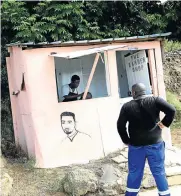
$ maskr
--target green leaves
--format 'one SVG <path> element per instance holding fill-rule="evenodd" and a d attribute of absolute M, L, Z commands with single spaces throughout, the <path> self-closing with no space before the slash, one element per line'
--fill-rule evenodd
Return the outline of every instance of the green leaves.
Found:
<path fill-rule="evenodd" d="M 149 34 L 170 31 L 171 29 L 175 29 L 175 34 L 180 37 L 181 31 L 180 24 L 181 14 L 180 10 L 181 4 L 180 2 L 169 2 L 163 5 L 156 2 L 150 2 L 146 1 L 142 2 L 126 1 L 116 1 L 112 2 L 98 1 L 91 2 L 85 1 L 80 2 L 80 1 L 63 2 L 59 1 L 42 1 L 34 3 L 18 1 L 12 0 L 14 1 L 4 1 L 1 6 L 2 16 L 2 34 L 6 36 L 11 37 L 10 41 L 30 42 L 49 41 L 57 41 L 59 40 L 64 41 L 68 40 L 95 39 L 113 37 L 117 37 Z"/>
<path fill-rule="evenodd" d="M 163 5 L 158 3 L 158 1 L 81 1 L 53 1 L 49 0 L 43 1 L 24 1 L 12 0 L 10 1 L 2 1 L 1 10 L 1 21 L 2 37 L 1 41 L 2 45 L 2 63 L 1 76 L 2 99 L 6 100 L 6 104 L 2 104 L 3 108 L 8 103 L 9 105 L 9 95 L 7 79 L 7 74 L 5 64 L 5 58 L 8 54 L 5 45 L 14 42 L 53 42 L 51 41 L 85 40 L 107 38 L 115 38 L 127 36 L 138 35 L 152 34 L 160 32 L 173 32 L 173 38 L 181 40 L 181 1 L 168 1 Z M 9 112 L 5 125 L 9 124 L 10 114 Z M 170 41 L 169 48 L 174 49 L 173 45 Z"/>

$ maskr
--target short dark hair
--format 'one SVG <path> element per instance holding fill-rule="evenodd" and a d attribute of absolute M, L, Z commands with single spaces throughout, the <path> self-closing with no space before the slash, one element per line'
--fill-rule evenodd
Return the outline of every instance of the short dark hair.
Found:
<path fill-rule="evenodd" d="M 146 93 L 146 86 L 142 83 L 137 83 L 132 86 L 132 92 L 133 90 L 136 94 L 145 93 Z"/>
<path fill-rule="evenodd" d="M 77 75 L 73 75 L 71 78 L 71 82 L 73 82 L 77 80 L 80 80 L 80 77 Z"/>
<path fill-rule="evenodd" d="M 72 116 L 75 122 L 75 114 L 71 112 L 66 112 L 68 111 L 61 113 L 60 117 L 62 121 L 62 117 L 65 116 Z"/>

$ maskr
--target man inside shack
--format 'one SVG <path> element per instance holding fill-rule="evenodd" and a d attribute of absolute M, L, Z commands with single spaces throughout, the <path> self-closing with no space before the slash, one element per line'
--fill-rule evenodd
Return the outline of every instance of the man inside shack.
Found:
<path fill-rule="evenodd" d="M 80 82 L 80 77 L 78 75 L 74 75 L 71 77 L 71 81 L 70 84 L 67 84 L 62 87 L 63 99 L 64 97 L 63 102 L 75 101 L 79 99 L 78 98 L 82 96 L 83 95 L 82 93 L 80 94 L 78 93 L 78 89 Z"/>
<path fill-rule="evenodd" d="M 165 100 L 159 97 L 150 96 L 146 96 L 146 88 L 144 84 L 139 83 L 132 86 L 132 90 L 133 100 L 123 105 L 117 123 L 118 132 L 124 144 L 128 146 L 128 164 L 129 172 L 127 180 L 126 196 L 136 196 L 140 189 L 141 182 L 143 177 L 145 164 L 146 159 L 147 159 L 151 171 L 156 183 L 158 189 L 159 195 L 170 196 L 170 193 L 166 176 L 165 171 L 164 163 L 165 159 L 165 144 L 162 138 L 162 128 L 170 126 L 174 118 L 175 114 L 175 109 L 172 105 L 168 104 Z M 159 115 L 161 111 L 165 114 L 164 118 L 160 121 Z M 129 123 L 128 128 L 128 134 L 126 127 L 127 122 Z"/>

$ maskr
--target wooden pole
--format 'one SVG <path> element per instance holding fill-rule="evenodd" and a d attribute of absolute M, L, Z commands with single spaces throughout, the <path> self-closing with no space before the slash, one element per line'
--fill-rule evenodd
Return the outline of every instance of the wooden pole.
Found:
<path fill-rule="evenodd" d="M 89 77 L 86 88 L 85 89 L 84 96 L 83 94 L 83 99 L 84 101 L 86 97 L 91 83 L 92 81 L 93 76 L 98 62 L 100 54 L 98 53 L 97 53 L 95 58 L 93 66 L 90 74 Z"/>
<path fill-rule="evenodd" d="M 155 61 L 155 57 L 153 49 L 149 49 L 151 50 L 148 50 L 148 54 L 149 66 L 151 77 L 152 84 L 152 88 L 154 96 L 158 96 L 158 88 L 157 73 Z"/>

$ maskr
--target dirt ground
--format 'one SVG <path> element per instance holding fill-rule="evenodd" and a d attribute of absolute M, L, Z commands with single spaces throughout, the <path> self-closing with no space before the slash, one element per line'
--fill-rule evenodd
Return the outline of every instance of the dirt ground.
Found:
<path fill-rule="evenodd" d="M 13 185 L 13 189 L 11 195 L 12 196 L 64 196 L 66 195 L 61 192 L 62 188 L 60 182 L 68 171 L 69 169 L 70 168 L 66 167 L 51 169 L 34 169 L 31 165 L 30 163 L 20 159 L 16 160 L 11 160 L 10 158 L 7 162 L 7 163 L 3 169 L 6 172 L 12 177 L 14 182 Z M 176 130 L 172 130 L 172 141 L 174 146 L 181 148 L 181 129 L 174 129 Z M 100 164 L 100 161 L 96 162 L 98 163 L 92 163 L 93 166 L 94 164 L 97 168 Z M 110 160 L 106 160 L 104 161 L 108 161 Z M 23 161 L 25 162 L 24 164 Z M 82 166 L 85 167 L 87 166 Z"/>

